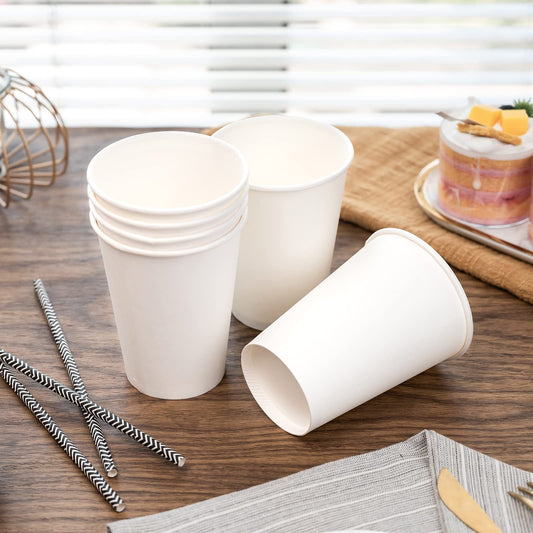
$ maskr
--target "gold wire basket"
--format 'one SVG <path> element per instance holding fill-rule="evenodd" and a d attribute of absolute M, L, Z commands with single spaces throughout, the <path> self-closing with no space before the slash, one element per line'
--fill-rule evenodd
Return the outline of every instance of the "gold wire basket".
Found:
<path fill-rule="evenodd" d="M 40 88 L 11 69 L 0 69 L 0 206 L 8 207 L 12 196 L 28 200 L 32 195 L 35 187 L 46 187 L 52 185 L 57 177 L 65 172 L 68 164 L 68 137 L 67 130 L 59 113 Z"/>

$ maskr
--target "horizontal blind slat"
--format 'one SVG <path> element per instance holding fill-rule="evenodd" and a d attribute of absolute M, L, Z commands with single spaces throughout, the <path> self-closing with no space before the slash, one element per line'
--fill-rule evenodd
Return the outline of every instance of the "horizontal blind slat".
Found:
<path fill-rule="evenodd" d="M 338 113 L 307 113 L 299 111 L 299 115 L 320 120 L 332 124 L 343 126 L 369 126 L 402 127 L 426 125 L 437 126 L 441 119 L 435 115 L 427 113 L 352 113 L 348 112 Z M 209 127 L 223 125 L 246 117 L 247 113 L 211 112 L 207 110 L 195 110 L 191 113 L 184 109 L 174 113 L 170 113 L 166 110 L 152 112 L 154 123 L 161 127 L 175 128 L 182 127 Z M 111 110 L 107 113 L 104 121 L 98 119 L 93 109 L 75 108 L 70 108 L 63 115 L 69 127 L 99 126 L 139 127 L 145 114 L 143 111 Z"/>
<path fill-rule="evenodd" d="M 240 46 L 251 48 L 262 46 L 302 46 L 320 43 L 327 43 L 345 47 L 370 42 L 377 46 L 388 44 L 400 45 L 445 43 L 449 44 L 464 43 L 490 46 L 508 43 L 533 43 L 533 28 L 506 26 L 495 28 L 478 28 L 467 30 L 454 27 L 449 28 L 427 25 L 423 27 L 409 26 L 386 28 L 379 26 L 374 27 L 324 28 L 260 28 L 256 27 L 236 28 L 203 28 L 169 27 L 159 28 L 142 25 L 103 24 L 99 25 L 78 24 L 63 27 L 59 26 L 48 27 L 44 26 L 2 28 L 0 32 L 0 48 L 11 45 L 26 46 L 42 42 L 73 44 L 82 43 L 120 43 L 145 41 L 150 43 L 186 45 L 187 47 L 200 46 Z"/>
<path fill-rule="evenodd" d="M 499 85 L 517 84 L 528 85 L 532 80 L 531 74 L 523 70 L 507 70 L 503 76 L 501 70 L 474 72 L 461 72 L 438 70 L 407 71 L 403 70 L 382 70 L 359 72 L 345 71 L 341 72 L 316 69 L 307 71 L 210 71 L 197 69 L 176 71 L 175 69 L 162 68 L 152 69 L 148 67 L 86 67 L 48 66 L 28 66 L 25 70 L 28 76 L 39 80 L 44 84 L 56 83 L 64 87 L 91 86 L 96 84 L 100 86 L 125 86 L 150 87 L 156 85 L 160 87 L 184 87 L 207 86 L 220 90 L 247 89 L 251 90 L 268 89 L 310 88 L 327 85 L 327 89 L 334 89 L 340 87 L 351 87 L 359 83 L 369 84 L 410 85 L 430 82 L 443 85 L 486 84 Z"/>
<path fill-rule="evenodd" d="M 481 5 L 477 3 L 375 3 L 353 3 L 293 4 L 203 4 L 191 5 L 153 4 L 149 2 L 126 2 L 118 3 L 99 2 L 93 1 L 82 4 L 60 3 L 52 5 L 29 3 L 0 5 L 3 23 L 22 23 L 30 17 L 36 21 L 48 21 L 52 15 L 57 21 L 78 19 L 93 20 L 103 17 L 110 18 L 118 17 L 127 12 L 129 20 L 142 20 L 159 23 L 178 22 L 182 24 L 208 23 L 229 21 L 233 23 L 247 21 L 260 23 L 310 22 L 318 19 L 339 18 L 356 18 L 360 20 L 403 20 L 408 19 L 457 20 L 474 17 L 486 19 L 531 16 L 531 4 L 527 2 L 491 3 Z"/>
<path fill-rule="evenodd" d="M 414 47 L 410 49 L 337 49 L 334 54 L 329 50 L 318 48 L 295 49 L 239 50 L 226 49 L 218 50 L 184 50 L 176 51 L 160 49 L 153 45 L 118 45 L 112 48 L 97 45 L 91 46 L 82 56 L 75 45 L 57 45 L 43 44 L 27 52 L 16 48 L 0 50 L 0 57 L 6 65 L 5 57 L 10 58 L 18 64 L 43 61 L 52 57 L 54 63 L 77 65 L 89 64 L 96 65 L 120 64 L 125 65 L 136 65 L 142 62 L 147 64 L 172 65 L 191 64 L 197 66 L 232 66 L 244 69 L 260 66 L 265 67 L 285 67 L 310 64 L 317 65 L 341 65 L 355 63 L 364 65 L 385 64 L 403 64 L 418 63 L 422 66 L 427 65 L 461 65 L 473 63 L 481 66 L 495 64 L 504 66 L 518 63 L 529 66 L 532 50 L 528 47 L 509 47 L 505 48 L 461 50 L 460 54 L 440 47 Z"/>
<path fill-rule="evenodd" d="M 457 97 L 444 87 L 429 86 L 397 88 L 396 94 L 392 94 L 388 87 L 370 86 L 355 92 L 333 92 L 326 95 L 322 92 L 305 92 L 291 91 L 286 93 L 266 92 L 228 92 L 192 91 L 188 93 L 177 93 L 173 91 L 148 91 L 136 88 L 128 90 L 124 87 L 119 91 L 107 91 L 97 88 L 93 88 L 82 91 L 57 91 L 57 99 L 65 105 L 71 106 L 83 104 L 89 107 L 104 108 L 134 104 L 138 108 L 180 107 L 203 107 L 212 105 L 218 109 L 237 109 L 242 112 L 249 108 L 276 109 L 280 106 L 312 106 L 317 110 L 337 110 L 344 109 L 351 110 L 378 106 L 383 111 L 419 111 L 427 109 L 439 110 L 443 107 L 456 105 Z M 503 86 L 481 92 L 485 99 L 505 102 L 509 100 L 508 91 L 517 87 Z M 398 97 L 402 99 L 398 106 Z"/>

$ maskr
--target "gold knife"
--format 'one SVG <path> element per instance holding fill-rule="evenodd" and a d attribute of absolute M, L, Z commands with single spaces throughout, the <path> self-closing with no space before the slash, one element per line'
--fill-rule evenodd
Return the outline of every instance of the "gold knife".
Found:
<path fill-rule="evenodd" d="M 441 498 L 444 503 L 460 520 L 477 533 L 503 533 L 479 505 L 451 473 L 448 469 L 444 468 L 440 471 L 437 483 L 438 491 Z"/>

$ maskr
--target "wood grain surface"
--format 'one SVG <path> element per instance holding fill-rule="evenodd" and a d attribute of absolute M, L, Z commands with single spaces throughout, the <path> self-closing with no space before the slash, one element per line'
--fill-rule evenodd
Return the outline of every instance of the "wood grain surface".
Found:
<path fill-rule="evenodd" d="M 232 320 L 226 375 L 221 384 L 205 395 L 190 400 L 166 401 L 144 396 L 127 383 L 104 272 L 96 237 L 89 226 L 84 172 L 91 157 L 101 148 L 135 130 L 71 130 L 71 158 L 69 170 L 52 188 L 38 189 L 29 201 L 14 201 L 9 208 L 0 210 L 0 243 L 1 347 L 68 385 L 69 381 L 33 291 L 32 280 L 39 277 L 44 281 L 92 399 L 184 454 L 188 463 L 180 470 L 110 427 L 103 426 L 120 473 L 111 483 L 127 503 L 127 510 L 119 515 L 112 510 L 11 391 L 0 380 L 0 532 L 102 532 L 109 521 L 168 510 L 284 476 L 332 460 L 366 452 L 404 440 L 427 427 L 486 454 L 529 471 L 533 470 L 533 383 L 533 307 L 504 292 L 458 272 L 472 307 L 475 326 L 473 345 L 465 356 L 436 366 L 303 437 L 290 436 L 272 423 L 253 400 L 243 379 L 239 359 L 242 347 L 258 333 Z M 95 466 L 103 471 L 79 410 L 42 387 L 21 379 Z M 340 223 L 333 267 L 338 267 L 362 246 L 369 233 L 355 226 Z"/>

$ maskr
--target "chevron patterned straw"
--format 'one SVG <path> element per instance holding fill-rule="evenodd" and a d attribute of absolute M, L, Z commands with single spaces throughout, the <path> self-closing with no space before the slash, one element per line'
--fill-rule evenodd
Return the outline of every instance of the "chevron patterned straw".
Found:
<path fill-rule="evenodd" d="M 152 437 L 118 416 L 85 397 L 81 396 L 71 389 L 26 363 L 22 360 L 5 351 L 0 348 L 0 358 L 8 365 L 29 377 L 33 380 L 48 388 L 65 399 L 77 405 L 149 449 L 180 467 L 185 464 L 185 457 Z"/>
<path fill-rule="evenodd" d="M 120 512 L 125 509 L 125 504 L 121 498 L 94 467 L 77 448 L 68 437 L 54 421 L 44 408 L 40 405 L 26 388 L 9 370 L 3 360 L 0 360 L 0 373 L 7 384 L 8 384 L 38 421 L 43 425 L 58 444 L 78 467 L 115 511 Z"/>
<path fill-rule="evenodd" d="M 62 329 L 53 306 L 41 279 L 36 279 L 33 284 L 37 296 L 48 323 L 51 332 L 68 374 L 74 389 L 79 395 L 88 398 L 88 394 L 75 360 L 72 354 L 65 335 Z M 118 473 L 107 442 L 97 419 L 90 413 L 82 409 L 82 411 L 99 455 L 105 470 L 109 477 L 115 477 Z"/>

